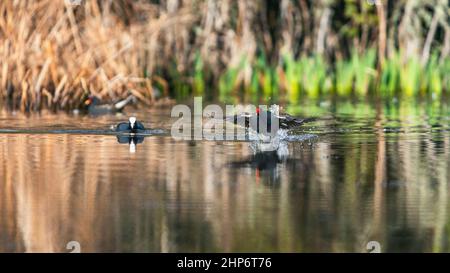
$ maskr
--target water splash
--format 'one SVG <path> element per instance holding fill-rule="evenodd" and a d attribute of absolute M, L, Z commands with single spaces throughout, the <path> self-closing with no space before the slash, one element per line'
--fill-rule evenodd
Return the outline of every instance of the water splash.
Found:
<path fill-rule="evenodd" d="M 279 156 L 281 157 L 285 157 L 289 154 L 287 144 L 289 142 L 303 142 L 308 141 L 310 142 L 318 138 L 318 136 L 313 134 L 308 134 L 296 135 L 298 134 L 291 135 L 288 130 L 279 129 L 276 136 L 272 137 L 269 135 L 255 134 L 253 133 L 249 134 L 249 140 L 251 140 L 250 146 L 253 152 L 256 153 L 276 151 L 280 153 Z"/>

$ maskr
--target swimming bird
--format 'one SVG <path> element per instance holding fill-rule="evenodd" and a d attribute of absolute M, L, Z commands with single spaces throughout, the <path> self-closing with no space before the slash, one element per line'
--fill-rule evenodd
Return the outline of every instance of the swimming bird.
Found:
<path fill-rule="evenodd" d="M 146 130 L 144 126 L 141 122 L 137 121 L 136 117 L 130 117 L 128 122 L 123 122 L 118 124 L 115 129 L 116 132 L 129 133 L 131 134 L 142 133 Z"/>
<path fill-rule="evenodd" d="M 96 115 L 109 114 L 113 113 L 120 112 L 128 105 L 136 100 L 136 98 L 132 95 L 129 96 L 125 99 L 112 104 L 102 104 L 100 99 L 97 97 L 92 95 L 88 97 L 84 103 L 84 106 L 89 113 L 90 114 Z"/>
<path fill-rule="evenodd" d="M 267 110 L 263 110 L 258 107 L 255 113 L 250 113 L 246 112 L 242 113 L 226 118 L 229 121 L 233 122 L 234 124 L 241 125 L 248 129 L 248 127 L 259 133 L 262 131 L 261 125 L 266 127 L 266 132 L 271 133 L 272 129 L 278 131 L 278 129 L 288 130 L 298 128 L 306 122 L 314 120 L 310 118 L 306 119 L 302 119 L 292 116 L 288 114 L 279 114 L 279 108 L 277 105 L 273 105 Z M 276 124 L 272 124 L 272 123 L 273 120 Z M 272 128 L 272 125 L 276 128 Z"/>

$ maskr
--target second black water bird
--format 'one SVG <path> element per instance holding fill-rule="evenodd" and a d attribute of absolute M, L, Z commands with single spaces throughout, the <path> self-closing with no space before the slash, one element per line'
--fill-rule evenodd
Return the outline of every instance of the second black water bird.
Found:
<path fill-rule="evenodd" d="M 120 112 L 128 105 L 131 103 L 136 101 L 136 98 L 132 95 L 129 96 L 125 99 L 109 104 L 100 102 L 102 101 L 97 97 L 92 95 L 88 97 L 83 105 L 88 112 L 93 115 L 111 114 L 115 113 Z"/>

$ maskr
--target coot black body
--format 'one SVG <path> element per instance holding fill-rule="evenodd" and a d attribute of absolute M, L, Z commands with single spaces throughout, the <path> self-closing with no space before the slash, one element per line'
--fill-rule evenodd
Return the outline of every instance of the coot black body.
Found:
<path fill-rule="evenodd" d="M 134 101 L 135 101 L 135 97 L 131 95 L 125 99 L 111 104 L 103 103 L 101 101 L 98 97 L 93 96 L 89 96 L 85 102 L 84 105 L 86 111 L 90 114 L 94 115 L 113 114 L 119 112 L 120 112 L 128 105 Z"/>
<path fill-rule="evenodd" d="M 146 130 L 144 126 L 141 122 L 137 121 L 135 117 L 130 117 L 128 122 L 124 122 L 120 123 L 116 126 L 116 132 L 127 133 L 134 134 L 138 133 L 142 133 Z"/>

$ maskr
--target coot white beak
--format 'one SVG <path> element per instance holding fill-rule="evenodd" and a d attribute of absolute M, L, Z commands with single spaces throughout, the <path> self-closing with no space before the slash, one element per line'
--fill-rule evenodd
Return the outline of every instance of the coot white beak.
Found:
<path fill-rule="evenodd" d="M 131 128 L 134 129 L 134 126 L 136 122 L 136 117 L 130 117 L 129 120 Z"/>

